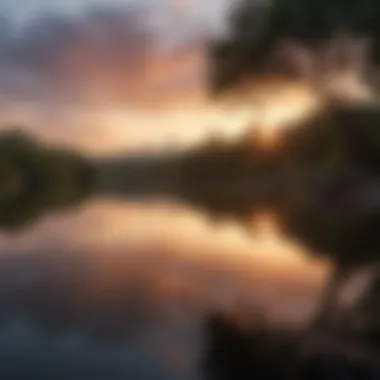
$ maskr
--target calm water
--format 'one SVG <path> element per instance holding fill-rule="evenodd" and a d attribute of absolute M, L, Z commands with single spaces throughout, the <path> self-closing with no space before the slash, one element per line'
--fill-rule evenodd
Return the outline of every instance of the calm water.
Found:
<path fill-rule="evenodd" d="M 21 232 L 15 233 L 3 232 L 0 236 L 0 305 L 1 311 L 0 348 L 0 379 L 200 379 L 198 363 L 204 349 L 203 318 L 211 311 L 248 314 L 259 309 L 271 324 L 302 326 L 310 321 L 318 308 L 322 292 L 331 275 L 331 265 L 326 261 L 316 259 L 307 248 L 278 232 L 275 222 L 268 214 L 243 225 L 233 221 L 215 222 L 200 211 L 183 204 L 164 202 L 132 202 L 100 199 L 89 202 L 76 209 L 45 217 Z"/>

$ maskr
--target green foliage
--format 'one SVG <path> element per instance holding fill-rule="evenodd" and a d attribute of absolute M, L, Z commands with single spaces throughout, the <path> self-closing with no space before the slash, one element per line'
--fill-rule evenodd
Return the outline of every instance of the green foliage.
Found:
<path fill-rule="evenodd" d="M 79 202 L 91 191 L 94 179 L 92 167 L 81 157 L 72 152 L 44 146 L 30 137 L 19 132 L 9 131 L 0 135 L 0 228 L 15 228 L 20 227 L 32 221 L 46 210 L 63 208 Z"/>
<path fill-rule="evenodd" d="M 373 55 L 372 59 L 375 64 L 380 64 L 380 3 L 376 0 L 275 0 L 269 1 L 241 0 L 231 13 L 230 22 L 230 35 L 224 40 L 211 42 L 209 53 L 209 67 L 211 87 L 216 92 L 222 91 L 226 87 L 230 87 L 246 75 L 260 74 L 266 71 L 276 75 L 276 69 L 283 70 L 272 66 L 271 57 L 279 41 L 285 38 L 291 38 L 312 47 L 342 31 L 347 31 L 356 35 L 370 37 Z"/>

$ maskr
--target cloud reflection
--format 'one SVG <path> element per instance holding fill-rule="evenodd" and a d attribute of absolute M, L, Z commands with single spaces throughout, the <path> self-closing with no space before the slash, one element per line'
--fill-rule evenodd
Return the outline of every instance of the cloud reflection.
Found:
<path fill-rule="evenodd" d="M 177 204 L 151 203 L 147 204 L 98 201 L 61 215 L 47 218 L 28 232 L 17 236 L 0 235 L 0 307 L 1 313 L 0 338 L 0 361 L 7 364 L 0 371 L 24 378 L 26 374 L 15 363 L 20 363 L 22 357 L 29 358 L 23 367 L 29 373 L 56 374 L 66 367 L 66 373 L 74 378 L 80 370 L 91 378 L 95 372 L 101 375 L 111 368 L 118 373 L 111 378 L 133 375 L 143 379 L 158 378 L 172 379 L 194 377 L 198 363 L 202 339 L 200 330 L 204 316 L 211 311 L 235 312 L 242 310 L 262 310 L 272 323 L 289 323 L 299 325 L 307 322 L 312 314 L 329 272 L 328 264 L 309 261 L 300 247 L 276 235 L 267 222 L 262 234 L 250 237 L 240 226 L 229 223 L 216 226 L 202 214 Z"/>

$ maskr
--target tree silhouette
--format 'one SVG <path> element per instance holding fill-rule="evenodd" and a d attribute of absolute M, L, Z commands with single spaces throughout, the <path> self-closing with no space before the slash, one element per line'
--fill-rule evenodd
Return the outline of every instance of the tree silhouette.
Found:
<path fill-rule="evenodd" d="M 83 158 L 71 151 L 55 148 L 46 147 L 31 137 L 17 131 L 8 131 L 0 135 L 0 224 L 1 228 L 19 228 L 31 222 L 46 210 L 63 208 L 79 202 L 91 192 L 94 184 L 94 171 L 91 165 Z"/>
<path fill-rule="evenodd" d="M 230 20 L 230 34 L 223 40 L 214 41 L 210 43 L 210 77 L 211 87 L 216 93 L 233 85 L 239 80 L 247 75 L 260 74 L 267 72 L 274 74 L 278 73 L 289 74 L 289 71 L 284 70 L 284 65 L 276 65 L 273 59 L 279 44 L 283 39 L 289 39 L 301 43 L 308 48 L 314 49 L 330 39 L 339 32 L 346 31 L 358 37 L 367 37 L 371 40 L 372 52 L 369 60 L 377 66 L 380 62 L 380 4 L 375 0 L 352 0 L 348 1 L 340 0 L 274 0 L 270 2 L 251 0 L 241 0 L 232 10 Z"/>

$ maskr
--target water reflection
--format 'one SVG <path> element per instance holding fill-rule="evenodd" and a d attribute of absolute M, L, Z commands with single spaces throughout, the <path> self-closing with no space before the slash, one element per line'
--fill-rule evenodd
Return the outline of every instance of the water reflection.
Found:
<path fill-rule="evenodd" d="M 25 378 L 26 373 L 35 378 L 52 378 L 63 373 L 62 378 L 139 378 L 197 378 L 204 337 L 202 333 L 204 317 L 215 311 L 236 315 L 261 310 L 272 325 L 303 326 L 312 318 L 331 268 L 328 262 L 313 260 L 304 247 L 278 233 L 269 219 L 262 218 L 260 226 L 250 232 L 237 222 L 216 223 L 205 214 L 179 203 L 132 203 L 100 200 L 90 202 L 77 209 L 46 218 L 32 228 L 17 235 L 2 234 L 0 240 L 0 302 L 2 321 L 0 335 L 0 362 L 7 363 L 0 371 L 9 378 Z"/>
<path fill-rule="evenodd" d="M 77 205 L 93 192 L 95 181 L 95 170 L 86 159 L 68 149 L 47 146 L 32 137 L 13 130 L 6 131 L 0 134 L 0 228 L 13 231 L 28 227 L 49 211 L 57 211 Z"/>
<path fill-rule="evenodd" d="M 329 259 L 332 265 L 330 275 L 310 324 L 300 331 L 289 329 L 273 329 L 267 322 L 256 324 L 252 318 L 250 323 L 241 326 L 239 320 L 218 313 L 208 321 L 209 345 L 206 357 L 206 372 L 211 379 L 271 378 L 324 379 L 334 378 L 373 379 L 379 378 L 380 370 L 377 361 L 380 348 L 380 326 L 378 322 L 379 313 L 377 304 L 379 293 L 379 259 L 378 255 L 379 243 L 377 232 L 380 226 L 380 219 L 376 209 L 369 210 L 359 201 L 360 208 L 351 207 L 350 200 L 356 200 L 358 193 L 329 203 L 324 199 L 310 199 L 298 196 L 280 199 L 265 206 L 275 212 L 280 222 L 280 231 L 290 239 L 294 239 L 308 249 L 310 255 Z M 214 203 L 204 202 L 204 208 L 210 210 L 213 215 L 224 217 L 229 214 L 249 227 L 252 216 L 239 207 L 235 209 L 231 203 Z M 260 210 L 263 206 L 259 202 L 253 205 L 252 210 Z"/>
<path fill-rule="evenodd" d="M 92 378 L 96 375 L 115 379 L 124 377 L 172 379 L 201 377 L 200 362 L 205 353 L 211 378 L 226 364 L 243 368 L 254 375 L 258 369 L 245 356 L 255 355 L 254 344 L 267 347 L 260 355 L 267 366 L 259 371 L 262 375 L 281 362 L 288 368 L 295 361 L 299 364 L 330 352 L 355 359 L 372 357 L 380 331 L 377 321 L 376 299 L 378 283 L 376 231 L 379 223 L 377 214 L 347 212 L 343 203 L 312 200 L 298 196 L 283 198 L 264 206 L 262 202 L 244 204 L 199 202 L 197 207 L 187 202 L 149 198 L 131 201 L 123 193 L 123 199 L 97 198 L 58 214 L 50 214 L 28 229 L 11 234 L 3 231 L 0 235 L 0 305 L 1 311 L 0 362 L 6 362 L 4 376 L 23 379 L 26 373 L 54 377 L 64 369 L 64 378 Z M 213 353 L 224 349 L 228 358 L 239 357 L 227 361 Z M 19 358 L 25 358 L 24 373 L 18 368 Z M 343 347 L 349 341 L 349 350 Z"/>

